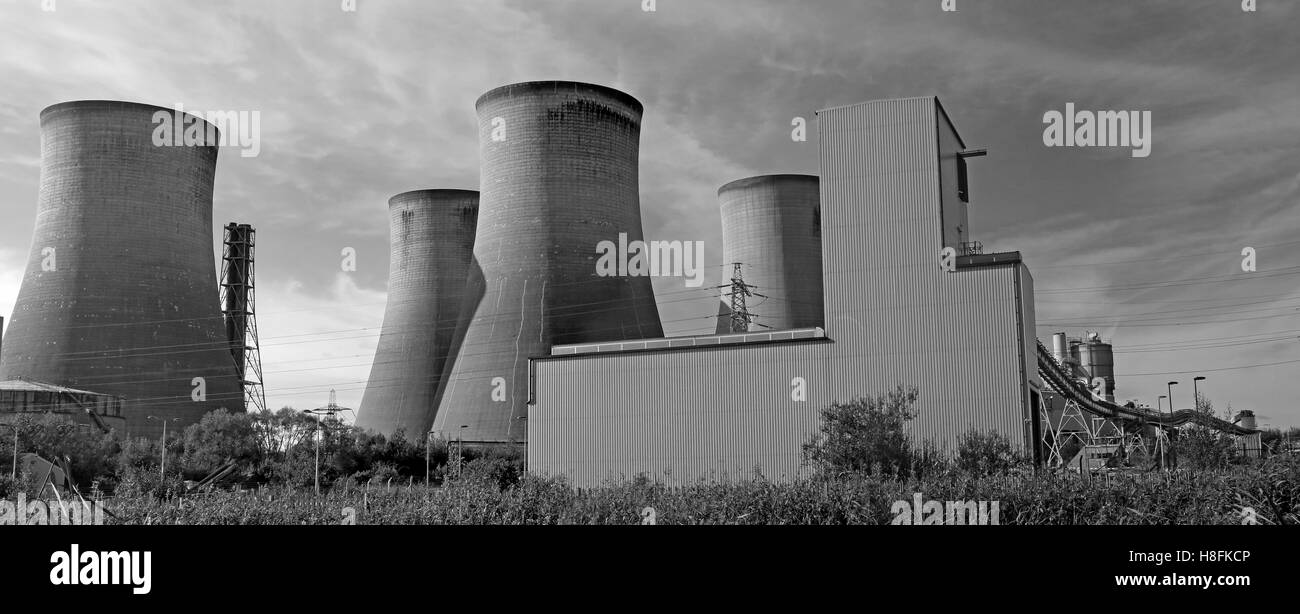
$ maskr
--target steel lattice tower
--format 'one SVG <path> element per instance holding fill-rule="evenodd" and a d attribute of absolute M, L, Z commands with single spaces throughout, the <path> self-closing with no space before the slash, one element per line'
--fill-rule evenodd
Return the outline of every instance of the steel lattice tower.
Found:
<path fill-rule="evenodd" d="M 733 264 L 733 272 L 730 285 L 725 287 L 729 287 L 730 307 L 730 321 L 729 332 L 733 333 L 748 332 L 752 321 L 752 316 L 747 309 L 747 297 L 755 295 L 750 291 L 753 287 L 744 282 L 741 269 L 743 263 L 737 262 Z"/>
<path fill-rule="evenodd" d="M 255 313 L 255 276 L 254 271 L 255 231 L 251 225 L 231 222 L 224 228 L 223 270 L 220 284 L 222 307 L 230 349 L 245 396 L 245 404 L 255 407 L 260 411 L 266 411 L 262 369 Z"/>

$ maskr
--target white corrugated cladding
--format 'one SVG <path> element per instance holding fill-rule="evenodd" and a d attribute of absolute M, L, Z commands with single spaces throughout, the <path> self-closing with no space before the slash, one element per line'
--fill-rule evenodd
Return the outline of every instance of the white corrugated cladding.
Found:
<path fill-rule="evenodd" d="M 1021 263 L 943 271 L 939 265 L 945 224 L 965 224 L 964 214 L 943 220 L 944 199 L 957 199 L 957 187 L 941 182 L 941 164 L 954 164 L 961 145 L 933 97 L 872 102 L 823 111 L 819 115 L 826 336 L 831 340 L 536 359 L 535 402 L 529 413 L 529 464 L 534 472 L 568 475 L 578 487 L 644 473 L 669 483 L 747 477 L 756 466 L 769 478 L 790 479 L 800 472 L 800 447 L 818 427 L 818 410 L 830 403 L 885 392 L 897 385 L 915 385 L 921 390 L 912 434 L 951 450 L 960 434 L 971 429 L 1001 431 L 1024 446 L 1029 441 L 1026 378 L 1033 375 L 1032 281 Z M 794 378 L 807 381 L 807 401 L 792 400 Z M 951 202 L 946 210 L 965 211 Z"/>

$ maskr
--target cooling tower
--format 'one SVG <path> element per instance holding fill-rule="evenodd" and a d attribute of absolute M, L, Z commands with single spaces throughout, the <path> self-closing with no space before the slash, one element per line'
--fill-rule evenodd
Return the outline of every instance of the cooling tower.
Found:
<path fill-rule="evenodd" d="M 765 175 L 738 180 L 721 187 L 718 192 L 721 212 L 726 267 L 723 271 L 724 284 L 731 279 L 733 263 L 740 262 L 743 281 L 763 297 L 748 297 L 746 306 L 751 316 L 750 331 L 773 330 L 824 326 L 819 179 L 814 175 Z M 724 306 L 720 310 L 716 333 L 730 333 L 730 309 Z M 728 301 L 728 290 L 724 289 L 723 302 Z"/>
<path fill-rule="evenodd" d="M 409 440 L 420 440 L 431 430 L 437 410 L 436 399 L 439 387 L 457 352 L 452 343 L 465 297 L 467 274 L 472 256 L 479 203 L 479 192 L 460 190 L 421 190 L 395 195 L 389 202 L 390 238 L 390 261 L 388 295 L 383 326 L 369 380 L 358 414 L 357 425 L 391 435 L 401 427 Z"/>
<path fill-rule="evenodd" d="M 649 276 L 602 276 L 597 273 L 598 246 L 603 240 L 620 244 L 620 232 L 629 242 L 643 239 L 638 194 L 638 148 L 642 107 L 632 96 L 603 86 L 568 82 L 530 82 L 501 87 L 484 94 L 476 103 L 480 127 L 481 203 L 469 283 L 471 298 L 465 308 L 472 317 L 463 335 L 463 344 L 442 398 L 434 429 L 441 437 L 476 442 L 525 442 L 529 357 L 546 355 L 553 344 L 658 337 L 663 335 Z"/>
<path fill-rule="evenodd" d="M 222 407 L 243 412 L 243 395 L 224 333 L 213 248 L 212 201 L 217 145 L 154 145 L 154 114 L 174 111 L 149 105 L 109 101 L 78 101 L 54 105 L 41 112 L 42 166 L 37 219 L 27 267 L 0 358 L 0 380 L 26 379 L 124 397 L 126 425 L 129 435 L 157 437 L 166 418 L 172 431 L 198 421 L 204 413 Z M 202 119 L 185 115 L 185 125 L 211 128 Z"/>

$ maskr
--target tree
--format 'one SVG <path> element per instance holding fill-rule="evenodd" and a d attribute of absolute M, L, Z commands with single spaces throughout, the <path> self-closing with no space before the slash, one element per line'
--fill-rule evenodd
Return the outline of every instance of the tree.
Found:
<path fill-rule="evenodd" d="M 88 487 L 96 478 L 112 474 L 115 467 L 115 460 L 119 452 L 119 446 L 111 435 L 102 433 L 89 426 L 73 422 L 67 416 L 54 413 L 21 415 L 14 423 L 18 426 L 20 441 L 20 453 L 34 453 L 54 463 L 65 457 L 69 459 L 74 478 L 81 487 Z M 0 439 L 5 439 L 4 448 L 8 455 L 12 455 L 12 440 L 5 437 L 10 432 L 6 429 Z"/>
<path fill-rule="evenodd" d="M 1212 428 L 1196 424 L 1190 424 L 1179 429 L 1176 446 L 1179 462 L 1196 469 L 1216 469 L 1224 467 L 1231 463 L 1236 452 L 1236 441 L 1232 436 Z M 1196 411 L 1205 416 L 1214 417 L 1214 403 L 1203 394 L 1198 393 L 1195 402 Z M 1232 422 L 1231 416 L 1225 416 L 1226 421 Z M 1231 413 L 1230 403 L 1227 412 Z"/>
<path fill-rule="evenodd" d="M 894 391 L 872 397 L 861 397 L 847 403 L 835 403 L 822 410 L 820 430 L 802 448 L 804 464 L 825 476 L 836 476 L 848 473 L 907 476 L 913 459 L 913 446 L 905 430 L 906 424 L 916 416 L 914 405 L 919 395 L 918 388 L 898 386 Z"/>
<path fill-rule="evenodd" d="M 238 461 L 246 472 L 258 466 L 264 457 L 258 443 L 258 415 L 247 413 L 230 413 L 222 408 L 204 415 L 200 422 L 186 428 L 184 432 L 184 452 L 180 463 L 191 476 L 202 478 L 226 462 L 232 460 Z"/>

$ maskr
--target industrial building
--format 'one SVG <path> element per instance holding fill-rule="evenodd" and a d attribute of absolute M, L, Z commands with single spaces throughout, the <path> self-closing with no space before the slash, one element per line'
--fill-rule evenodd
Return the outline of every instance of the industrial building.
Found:
<path fill-rule="evenodd" d="M 469 271 L 464 312 L 469 321 L 461 338 L 460 351 L 442 395 L 433 431 L 444 439 L 468 442 L 523 443 L 526 439 L 530 357 L 547 354 L 552 345 L 663 336 L 649 276 L 599 276 L 596 265 L 596 247 L 603 241 L 643 241 L 638 182 L 639 142 L 643 107 L 635 98 L 614 89 L 591 84 L 547 81 L 506 85 L 483 94 L 476 103 L 480 133 L 481 191 L 473 260 Z"/>
<path fill-rule="evenodd" d="M 809 175 L 767 175 L 742 179 L 723 185 L 718 192 L 723 234 L 723 260 L 733 273 L 733 287 L 725 290 L 715 333 L 754 332 L 823 326 L 821 219 L 818 177 Z"/>
<path fill-rule="evenodd" d="M 26 380 L 0 381 L 0 423 L 9 423 L 25 415 L 37 415 L 51 413 L 89 428 L 98 428 L 104 430 L 124 431 L 126 422 L 123 412 L 123 399 L 114 396 Z"/>
<path fill-rule="evenodd" d="M 751 476 L 756 469 L 771 479 L 792 479 L 801 473 L 801 445 L 818 429 L 822 407 L 910 385 L 921 391 L 911 434 L 952 450 L 959 435 L 971 429 L 1000 431 L 1024 449 L 1036 449 L 1039 380 L 1035 369 L 1033 280 L 1017 252 L 980 254 L 969 237 L 966 158 L 980 153 L 967 148 L 936 97 L 876 101 L 824 110 L 818 113 L 823 327 L 729 335 L 623 341 L 607 335 L 604 343 L 556 344 L 550 355 L 534 359 L 528 426 L 528 461 L 531 472 L 568 476 L 576 486 L 594 486 L 607 479 L 644 474 L 670 484 Z M 955 256 L 952 267 L 942 266 L 945 247 Z"/>
<path fill-rule="evenodd" d="M 148 416 L 180 422 L 172 427 L 196 423 L 207 411 L 223 407 L 237 412 L 244 409 L 241 375 L 237 372 L 218 302 L 219 293 L 213 249 L 212 196 L 217 157 L 217 145 L 158 146 L 153 142 L 155 113 L 174 111 L 150 105 L 113 101 L 77 101 L 53 105 L 41 112 L 42 154 L 38 211 L 26 271 L 0 355 L 0 380 L 22 380 L 93 391 L 124 399 L 125 429 L 132 435 L 156 437 L 163 426 Z M 212 127 L 199 118 L 185 115 L 187 124 Z"/>
<path fill-rule="evenodd" d="M 443 189 L 406 192 L 392 197 L 388 204 L 390 227 L 390 258 L 388 292 L 383 324 L 368 382 L 357 417 L 357 425 L 390 435 L 402 428 L 407 437 L 421 438 L 431 430 L 438 406 L 436 396 L 459 350 L 453 343 L 465 299 L 466 279 L 472 258 L 480 195 L 475 191 Z"/>

